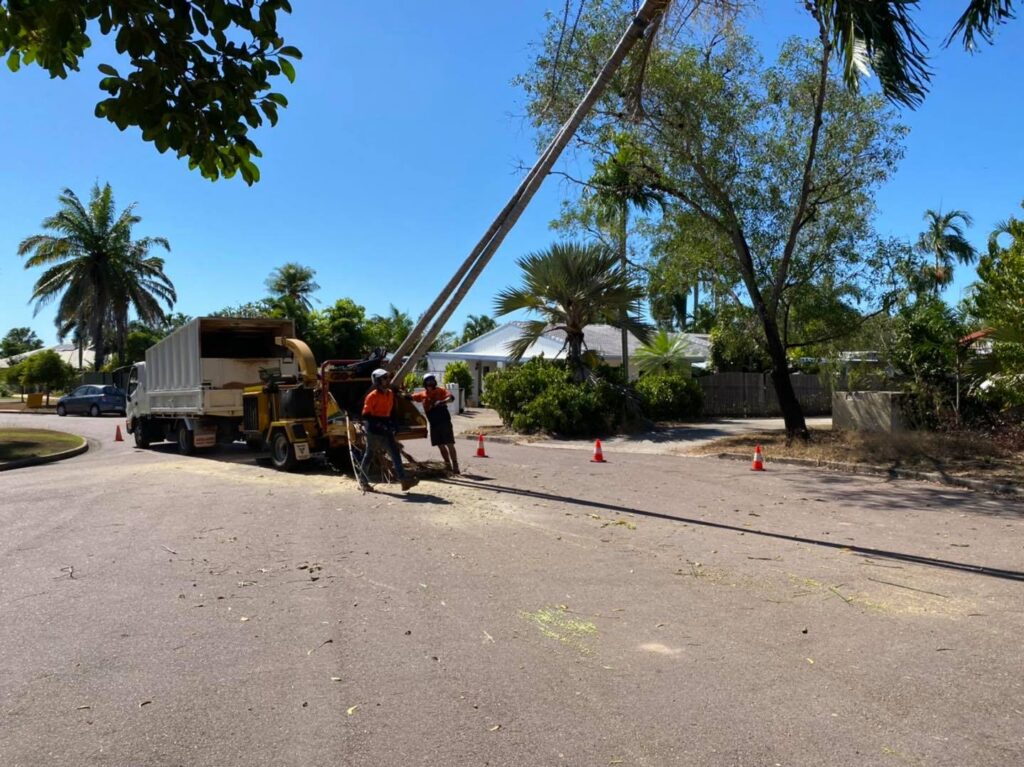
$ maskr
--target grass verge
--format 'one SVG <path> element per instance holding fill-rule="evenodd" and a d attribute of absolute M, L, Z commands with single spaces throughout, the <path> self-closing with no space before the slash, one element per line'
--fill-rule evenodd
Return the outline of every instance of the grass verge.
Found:
<path fill-rule="evenodd" d="M 794 458 L 822 462 L 835 462 L 876 466 L 885 469 L 902 469 L 925 472 L 935 472 L 957 477 L 982 479 L 1003 484 L 1024 485 L 1023 452 L 1011 450 L 996 443 L 986 436 L 967 433 L 950 434 L 926 432 L 909 432 L 893 434 L 823 430 L 812 430 L 810 442 L 795 441 L 787 446 L 785 433 L 781 431 L 766 431 L 722 438 L 693 449 L 690 455 L 715 455 L 723 453 L 753 454 L 753 446 L 760 443 L 767 462 L 777 458 Z"/>
<path fill-rule="evenodd" d="M 75 448 L 83 444 L 85 440 L 79 436 L 50 430 L 36 429 L 7 429 L 0 429 L 0 464 L 28 458 L 47 456 Z"/>

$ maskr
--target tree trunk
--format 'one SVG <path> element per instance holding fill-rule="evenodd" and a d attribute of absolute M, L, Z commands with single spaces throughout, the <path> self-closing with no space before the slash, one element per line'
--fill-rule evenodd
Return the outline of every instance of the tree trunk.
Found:
<path fill-rule="evenodd" d="M 700 290 L 699 285 L 700 276 L 698 274 L 693 287 L 693 292 L 694 296 L 693 301 L 693 307 L 692 320 L 690 324 L 691 328 L 697 323 L 697 314 L 699 307 Z"/>
<path fill-rule="evenodd" d="M 622 200 L 620 213 L 621 227 L 619 234 L 619 256 L 623 273 L 628 281 L 628 266 L 627 241 L 629 205 L 626 200 Z M 628 384 L 630 379 L 629 364 L 628 335 L 627 325 L 628 321 L 628 309 L 624 308 L 621 313 L 620 320 L 622 324 L 621 329 L 621 354 L 624 382 Z"/>
<path fill-rule="evenodd" d="M 769 355 L 772 361 L 771 376 L 782 413 L 788 439 L 799 438 L 806 441 L 810 437 L 801 405 L 796 396 L 788 370 L 788 359 L 775 322 L 763 314 L 762 319 L 766 337 Z"/>

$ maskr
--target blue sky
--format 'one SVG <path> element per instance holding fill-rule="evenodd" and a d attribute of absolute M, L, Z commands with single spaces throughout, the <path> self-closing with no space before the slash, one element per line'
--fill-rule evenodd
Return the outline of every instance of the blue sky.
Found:
<path fill-rule="evenodd" d="M 0 93 L 5 117 L 0 124 L 0 330 L 28 324 L 49 344 L 55 341 L 50 307 L 35 316 L 28 300 L 36 274 L 25 270 L 15 248 L 56 208 L 56 196 L 67 186 L 84 198 L 95 181 L 112 183 L 120 207 L 136 201 L 143 220 L 135 236 L 162 235 L 172 242 L 166 270 L 179 292 L 178 310 L 195 316 L 264 296 L 266 275 L 287 260 L 315 267 L 323 305 L 347 295 L 373 313 L 385 313 L 391 303 L 415 316 L 425 309 L 492 220 L 535 155 L 532 130 L 524 117 L 524 97 L 510 82 L 531 63 L 531 47 L 545 29 L 544 12 L 562 4 L 547 0 L 488 3 L 457 0 L 440 5 L 402 0 L 396 3 L 295 2 L 295 13 L 282 23 L 286 39 L 304 52 L 295 85 L 280 87 L 290 101 L 277 127 L 259 130 L 262 181 L 250 189 L 239 179 L 210 183 L 171 155 L 160 155 L 132 129 L 123 133 L 92 114 L 99 97 L 97 63 L 114 60 L 105 41 L 96 38 L 79 74 L 54 82 L 32 67 L 15 74 L 0 69 Z M 981 248 L 993 223 L 1018 213 L 1024 187 L 1019 75 L 1024 69 L 1024 22 L 1010 23 L 1000 31 L 996 46 L 972 55 L 938 46 L 962 2 L 927 3 L 920 20 L 935 52 L 936 79 L 925 105 L 901 118 L 911 127 L 906 156 L 894 178 L 878 194 L 880 232 L 916 238 L 925 208 L 964 208 L 976 218 L 970 237 Z M 554 177 L 547 182 L 452 320 L 459 328 L 467 314 L 492 313 L 493 295 L 519 279 L 514 259 L 554 240 L 547 223 L 556 216 L 564 189 Z M 749 24 L 769 55 L 786 34 L 811 30 L 799 2 L 772 0 Z M 974 275 L 962 267 L 946 297 L 955 301 Z"/>

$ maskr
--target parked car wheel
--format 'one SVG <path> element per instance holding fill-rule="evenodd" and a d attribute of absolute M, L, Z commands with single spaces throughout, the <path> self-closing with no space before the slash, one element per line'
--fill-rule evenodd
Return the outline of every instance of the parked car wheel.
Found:
<path fill-rule="evenodd" d="M 278 431 L 273 437 L 271 441 L 271 460 L 274 467 L 281 471 L 290 471 L 295 468 L 297 461 L 293 447 L 286 434 L 282 431 Z"/>
<path fill-rule="evenodd" d="M 89 410 L 89 415 L 93 417 L 100 417 L 101 413 L 99 406 L 93 403 Z"/>
<path fill-rule="evenodd" d="M 178 450 L 181 455 L 191 455 L 195 453 L 194 434 L 183 424 L 177 429 L 177 440 Z"/>
<path fill-rule="evenodd" d="M 57 415 L 62 417 L 66 416 L 67 412 L 65 406 L 62 404 L 57 404 L 56 411 Z"/>

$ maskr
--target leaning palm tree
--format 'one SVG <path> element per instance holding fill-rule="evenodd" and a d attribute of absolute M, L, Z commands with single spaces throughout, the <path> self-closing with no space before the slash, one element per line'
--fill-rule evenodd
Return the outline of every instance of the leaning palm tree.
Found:
<path fill-rule="evenodd" d="M 137 259 L 133 255 L 136 245 L 131 238 L 132 227 L 141 220 L 134 212 L 134 203 L 117 214 L 111 186 L 94 184 L 87 206 L 68 188 L 58 198 L 60 209 L 42 222 L 43 228 L 54 233 L 29 236 L 19 244 L 18 254 L 27 257 L 25 268 L 47 267 L 34 286 L 32 296 L 37 312 L 46 304 L 59 299 L 57 318 L 58 328 L 67 332 L 87 326 L 87 334 L 95 349 L 94 367 L 98 370 L 104 363 L 106 325 L 114 314 L 124 293 L 122 287 L 126 282 L 125 272 L 138 269 L 146 254 Z M 147 251 L 147 242 L 160 244 L 162 237 L 139 241 Z M 149 279 L 143 273 L 139 279 Z"/>
<path fill-rule="evenodd" d="M 920 234 L 917 246 L 921 253 L 932 256 L 934 260 L 934 288 L 937 295 L 940 287 L 952 281 L 954 259 L 962 264 L 971 264 L 977 259 L 977 251 L 966 239 L 964 228 L 972 225 L 973 221 L 969 214 L 961 210 L 954 210 L 944 214 L 930 209 L 925 212 L 926 230 Z"/>
<path fill-rule="evenodd" d="M 584 328 L 589 324 L 604 323 L 617 327 L 625 327 L 643 341 L 649 336 L 649 326 L 623 313 L 643 298 L 643 291 L 631 282 L 618 261 L 618 254 L 612 249 L 598 243 L 570 243 L 552 245 L 548 249 L 530 254 L 518 260 L 517 265 L 523 270 L 524 284 L 518 288 L 508 288 L 500 292 L 495 301 L 496 312 L 500 317 L 522 309 L 540 316 L 524 324 L 521 337 L 510 343 L 508 348 L 513 358 L 520 359 L 543 334 L 552 331 L 564 331 L 566 359 L 578 380 L 583 380 L 587 373 L 583 358 L 585 345 Z"/>
<path fill-rule="evenodd" d="M 314 281 L 316 270 L 294 262 L 289 262 L 274 270 L 264 283 L 274 297 L 288 299 L 293 302 L 307 313 L 313 309 L 309 298 L 321 287 Z"/>

